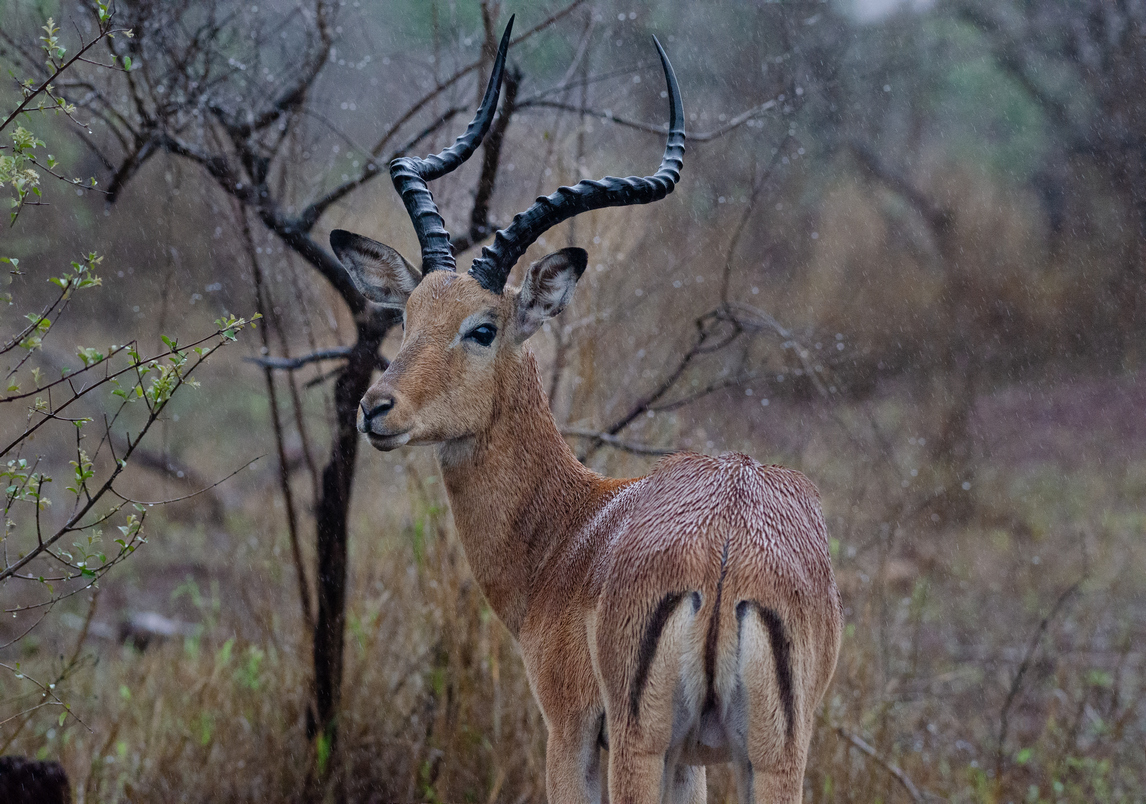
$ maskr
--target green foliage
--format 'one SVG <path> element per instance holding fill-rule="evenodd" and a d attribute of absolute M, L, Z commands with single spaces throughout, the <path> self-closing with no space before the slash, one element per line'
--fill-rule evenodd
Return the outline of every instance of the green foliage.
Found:
<path fill-rule="evenodd" d="M 192 374 L 221 345 L 233 342 L 253 320 L 231 315 L 216 322 L 216 331 L 181 348 L 174 336 L 163 336 L 164 349 L 144 358 L 136 341 L 105 347 L 76 344 L 71 350 L 80 364 L 61 368 L 57 380 L 41 352 L 56 323 L 65 316 L 75 293 L 103 286 L 97 271 L 104 258 L 91 251 L 46 281 L 56 288 L 54 298 L 40 311 L 23 314 L 24 325 L 0 341 L 0 357 L 8 356 L 0 410 L 9 410 L 9 421 L 25 420 L 23 430 L 0 448 L 3 530 L 0 539 L 0 584 L 7 614 L 50 611 L 59 601 L 95 586 L 101 577 L 145 543 L 144 522 L 150 504 L 132 499 L 116 485 L 148 431 L 183 388 L 199 386 Z M 40 38 L 49 77 L 37 84 L 30 79 L 20 82 L 22 99 L 0 122 L 0 185 L 10 188 L 11 226 L 24 208 L 42 199 L 41 174 L 45 172 L 69 184 L 95 188 L 96 180 L 68 179 L 56 172 L 58 161 L 50 154 L 40 157 L 47 144 L 30 128 L 30 113 L 52 111 L 71 117 L 76 109 L 56 96 L 51 82 L 100 41 L 126 31 L 113 29 L 111 4 L 100 0 L 94 9 L 98 33 L 71 57 L 50 17 Z M 71 710 L 55 690 L 80 664 L 79 647 L 50 682 L 35 681 L 16 667 L 11 669 L 15 680 L 37 686 L 40 701 L 6 720 L 20 732 L 37 713 L 60 706 L 58 725 L 62 728 Z M 67 486 L 55 494 L 49 467 L 60 468 L 61 446 L 71 444 Z M 252 656 L 245 669 L 249 683 L 258 683 L 259 658 Z M 18 258 L 0 257 L 12 276 L 25 275 Z M 199 723 L 201 738 L 209 740 L 214 722 L 205 714 Z M 0 302 L 11 307 L 19 304 L 17 294 L 6 291 Z M 26 639 L 44 616 L 37 614 L 18 639 Z M 98 417 L 102 420 L 102 432 L 87 432 Z M 109 69 L 132 69 L 130 58 L 120 68 L 113 58 Z M 30 457 L 32 449 L 46 450 Z"/>
<path fill-rule="evenodd" d="M 38 198 L 42 196 L 40 185 L 40 174 L 32 167 L 35 163 L 34 151 L 38 147 L 45 147 L 45 142 L 21 125 L 17 125 L 9 134 L 8 154 L 0 154 L 0 184 L 12 187 L 13 197 L 9 199 L 10 206 L 14 208 L 10 221 L 15 222 L 20 210 L 28 200 L 30 194 Z"/>
<path fill-rule="evenodd" d="M 38 204 L 43 196 L 41 185 L 42 171 L 65 183 L 84 188 L 95 188 L 98 184 L 95 178 L 69 178 L 55 171 L 60 162 L 51 154 L 45 154 L 42 160 L 36 152 L 40 148 L 47 148 L 46 142 L 22 123 L 14 122 L 21 116 L 30 127 L 32 112 L 62 114 L 75 120 L 76 107 L 56 94 L 52 82 L 82 58 L 90 62 L 85 56 L 93 47 L 120 34 L 130 38 L 132 30 L 112 28 L 113 13 L 108 3 L 99 0 L 95 8 L 97 35 L 85 44 L 70 58 L 59 36 L 60 29 L 49 16 L 38 40 L 45 57 L 46 77 L 37 83 L 32 77 L 18 81 L 23 100 L 0 123 L 0 132 L 4 132 L 0 153 L 0 187 L 9 187 L 10 224 L 14 224 L 25 206 Z M 129 71 L 132 67 L 131 58 L 125 57 L 122 66 L 116 64 L 116 55 L 112 53 L 110 63 L 104 67 Z"/>

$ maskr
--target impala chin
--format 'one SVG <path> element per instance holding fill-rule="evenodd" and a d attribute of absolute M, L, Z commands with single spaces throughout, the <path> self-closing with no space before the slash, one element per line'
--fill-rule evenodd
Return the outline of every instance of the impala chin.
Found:
<path fill-rule="evenodd" d="M 410 436 L 409 432 L 405 432 L 396 434 L 384 435 L 368 431 L 365 434 L 372 446 L 381 451 L 389 451 L 406 445 L 410 440 Z"/>

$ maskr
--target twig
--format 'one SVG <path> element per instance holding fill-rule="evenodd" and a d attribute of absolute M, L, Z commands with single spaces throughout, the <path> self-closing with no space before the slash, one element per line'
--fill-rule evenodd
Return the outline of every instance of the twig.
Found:
<path fill-rule="evenodd" d="M 26 94 L 23 99 L 9 115 L 0 124 L 0 130 L 6 128 L 19 114 L 25 110 L 30 102 L 41 93 L 46 91 L 50 88 L 53 78 L 67 71 L 76 61 L 80 60 L 84 53 L 101 41 L 110 33 L 124 33 L 125 29 L 112 30 L 109 23 L 107 28 L 100 30 L 99 34 L 91 41 L 82 46 L 80 50 L 70 59 L 58 67 L 53 65 L 56 71 L 37 87 Z"/>
<path fill-rule="evenodd" d="M 860 737 L 842 726 L 836 726 L 835 730 L 838 735 L 849 742 L 867 756 L 873 760 L 897 780 L 914 802 L 924 802 L 924 795 L 905 772 L 895 764 L 881 756 L 872 746 Z"/>
<path fill-rule="evenodd" d="M 263 366 L 264 378 L 267 389 L 278 460 L 280 491 L 283 497 L 288 529 L 288 535 L 296 576 L 303 620 L 310 634 L 314 634 L 315 624 L 309 582 L 303 561 L 299 536 L 296 510 L 285 453 L 285 441 L 274 375 L 271 367 Z M 254 241 L 245 207 L 240 206 L 238 212 L 243 240 L 254 279 L 255 300 L 258 308 L 273 312 L 273 306 L 267 297 L 262 269 L 256 255 Z M 269 320 L 261 335 L 264 350 L 269 350 Z"/>
<path fill-rule="evenodd" d="M 654 447 L 625 440 L 605 432 L 583 428 L 569 427 L 562 427 L 560 431 L 564 435 L 581 438 L 591 439 L 634 454 L 656 456 L 663 456 L 673 454 L 679 450 L 668 448 Z"/>
<path fill-rule="evenodd" d="M 309 205 L 299 217 L 300 226 L 308 230 L 312 227 L 327 208 L 354 190 L 365 184 L 382 171 L 382 165 L 387 165 L 394 159 L 405 154 L 414 148 L 419 142 L 435 133 L 466 107 L 458 106 L 449 108 L 385 159 L 379 159 L 372 153 L 362 171 L 357 175 L 333 188 Z"/>
<path fill-rule="evenodd" d="M 256 357 L 243 357 L 244 361 L 256 364 L 263 368 L 293 371 L 304 367 L 312 363 L 329 360 L 344 359 L 349 358 L 353 348 L 349 346 L 339 346 L 313 352 L 309 354 L 288 358 L 264 356 Z"/>
<path fill-rule="evenodd" d="M 218 487 L 245 469 L 264 456 L 256 456 L 248 461 L 225 476 L 205 487 L 193 492 L 177 497 L 153 501 L 135 500 L 119 493 L 113 487 L 109 487 L 109 492 L 124 502 L 147 506 L 165 505 L 188 500 L 208 492 Z"/>
<path fill-rule="evenodd" d="M 751 193 L 727 247 L 725 257 L 721 288 L 721 301 L 726 307 L 729 303 L 729 295 L 734 258 L 741 237 L 751 217 L 754 213 L 762 191 L 784 154 L 785 145 L 792 135 L 788 134 L 778 145 L 770 162 L 762 172 L 757 171 L 757 175 Z"/>
<path fill-rule="evenodd" d="M 400 118 L 387 129 L 371 151 L 374 158 L 379 155 L 401 127 L 443 92 L 468 74 L 480 68 L 485 61 L 484 56 L 456 71 L 451 77 L 442 82 L 407 109 Z M 584 3 L 586 0 L 575 0 L 571 4 L 559 10 L 542 22 L 525 32 L 511 39 L 510 46 L 517 45 L 552 25 Z"/>
<path fill-rule="evenodd" d="M 550 108 L 592 116 L 623 126 L 650 133 L 667 136 L 668 131 L 667 127 L 642 123 L 619 117 L 608 111 L 599 111 L 572 104 L 535 98 L 521 102 L 518 108 Z M 733 118 L 726 125 L 711 131 L 687 134 L 690 143 L 708 142 L 719 138 L 777 105 L 777 101 L 771 100 L 747 110 Z"/>
<path fill-rule="evenodd" d="M 1001 779 L 1003 771 L 1005 742 L 1009 728 L 1009 711 L 1021 691 L 1022 683 L 1042 639 L 1051 623 L 1065 604 L 1078 590 L 1087 577 L 1085 571 L 1083 576 L 1061 593 L 1049 612 L 1039 623 L 1016 672 L 1000 713 L 1000 729 L 995 758 L 995 779 L 997 784 Z"/>

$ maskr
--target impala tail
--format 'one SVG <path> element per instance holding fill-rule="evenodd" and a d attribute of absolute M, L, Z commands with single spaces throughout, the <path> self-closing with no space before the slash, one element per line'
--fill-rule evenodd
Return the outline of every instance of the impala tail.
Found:
<path fill-rule="evenodd" d="M 756 520 L 731 529 L 724 542 L 715 609 L 709 625 L 705 666 L 708 687 L 700 724 L 718 722 L 732 756 L 744 767 L 758 766 L 763 758 L 773 768 L 801 758 L 795 747 L 807 745 L 814 722 L 814 711 L 834 669 L 839 641 L 840 602 L 831 577 L 826 530 L 814 488 L 800 473 L 772 466 L 761 471 L 751 506 L 738 506 L 737 514 L 755 514 Z M 806 605 L 809 600 L 823 601 L 817 606 Z"/>

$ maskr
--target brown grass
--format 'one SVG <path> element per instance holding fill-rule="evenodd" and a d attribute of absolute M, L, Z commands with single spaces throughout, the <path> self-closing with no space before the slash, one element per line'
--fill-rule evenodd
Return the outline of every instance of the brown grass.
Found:
<path fill-rule="evenodd" d="M 1146 433 L 1138 424 L 1146 399 L 1144 374 L 1106 359 L 1105 345 L 1118 340 L 1104 295 L 1114 266 L 1085 236 L 1051 249 L 1028 199 L 967 170 L 938 164 L 919 182 L 955 210 L 952 237 L 964 257 L 944 265 L 911 214 L 879 188 L 840 180 L 811 218 L 792 212 L 759 214 L 734 258 L 733 295 L 781 316 L 821 370 L 825 397 L 797 376 L 804 368 L 777 339 L 761 335 L 742 351 L 705 361 L 685 382 L 740 368 L 740 384 L 689 408 L 642 418 L 626 435 L 636 440 L 714 452 L 732 448 L 799 467 L 821 486 L 849 621 L 843 651 L 814 745 L 804 798 L 818 802 L 909 801 L 909 786 L 952 802 L 1137 801 L 1146 797 L 1145 555 Z M 85 723 L 38 711 L 7 751 L 61 759 L 82 802 L 292 800 L 312 762 L 304 732 L 309 647 L 302 636 L 284 527 L 269 459 L 223 488 L 224 522 L 209 522 L 196 502 L 153 515 L 151 543 L 105 585 L 95 620 L 112 624 L 122 612 L 156 608 L 200 625 L 199 636 L 140 652 L 92 639 L 59 691 Z M 485 604 L 459 548 L 429 453 L 363 454 L 353 512 L 352 577 L 340 758 L 334 780 L 351 801 L 534 801 L 543 798 L 544 726 L 528 689 L 515 645 Z M 695 205 L 585 216 L 576 233 L 592 256 L 575 303 L 558 322 L 568 350 L 556 408 L 568 423 L 597 427 L 625 409 L 688 341 L 692 319 L 716 303 L 723 255 L 741 208 L 704 209 L 688 176 L 679 193 Z M 203 378 L 205 389 L 163 446 L 210 477 L 233 470 L 243 456 L 273 452 L 254 372 L 221 363 Z M 58 617 L 17 648 L 26 673 L 53 678 L 75 633 Z M 274 291 L 287 309 L 330 337 L 323 291 L 294 294 L 287 267 Z M 392 199 L 350 228 L 407 232 L 396 245 L 412 254 L 412 240 Z M 36 698 L 26 683 L 0 673 L 0 720 Z M 650 460 L 605 450 L 594 455 L 594 466 L 620 476 L 648 470 Z M 152 499 L 171 495 L 172 481 L 141 476 L 136 491 Z M 323 390 L 309 391 L 315 432 L 325 430 Z M 730 779 L 712 772 L 710 801 L 731 800 Z M 535 345 L 547 362 L 556 353 L 552 331 Z M 765 208 L 800 191 L 794 179 Z M 547 235 L 549 248 L 565 244 L 565 229 Z M 79 600 L 58 612 L 83 618 Z"/>
<path fill-rule="evenodd" d="M 783 459 L 816 477 L 824 495 L 848 617 L 847 638 L 808 769 L 807 800 L 830 802 L 908 801 L 906 788 L 888 769 L 893 765 L 918 788 L 953 801 L 1132 801 L 1142 797 L 1145 686 L 1140 591 L 1146 568 L 1139 546 L 1146 524 L 1139 505 L 1146 489 L 1146 452 L 1107 424 L 1075 434 L 1080 444 L 1069 462 L 1040 453 L 1032 438 L 1081 414 L 1076 391 L 1049 386 L 1032 420 L 1015 427 L 1021 387 L 979 397 L 973 424 L 975 464 L 969 518 L 952 523 L 935 514 L 928 442 L 935 437 L 932 412 L 901 389 L 861 404 L 757 404 L 757 399 L 731 394 L 717 405 L 730 426 L 717 435 L 737 449 L 749 444 L 761 459 Z M 543 796 L 544 730 L 511 639 L 485 606 L 456 541 L 428 454 L 367 457 L 361 488 L 400 492 L 397 496 L 363 493 L 357 502 L 341 772 L 335 776 L 352 801 L 429 800 L 537 800 Z M 307 682 L 283 534 L 248 512 L 232 515 L 230 549 L 207 560 L 201 581 L 169 578 L 202 635 L 145 652 L 90 644 L 92 661 L 66 683 L 65 694 L 89 727 L 39 719 L 10 750 L 61 758 L 76 786 L 77 801 L 197 801 L 290 800 L 309 763 L 302 716 Z M 1133 407 L 1144 392 L 1140 377 L 1108 386 L 1108 404 Z M 146 551 L 166 553 L 188 535 L 185 525 L 158 529 Z M 1024 659 L 1027 666 L 1010 707 L 1007 741 L 998 752 L 1001 711 Z M 712 772 L 710 801 L 730 800 L 730 779 Z M 1029 648 L 1059 596 L 1081 578 L 1082 582 Z M 24 659 L 30 674 L 51 668 L 47 650 Z M 674 426 L 693 433 L 711 423 L 681 419 Z M 856 747 L 853 736 L 873 747 L 875 759 Z M 158 562 L 135 568 L 145 576 L 158 571 Z"/>

